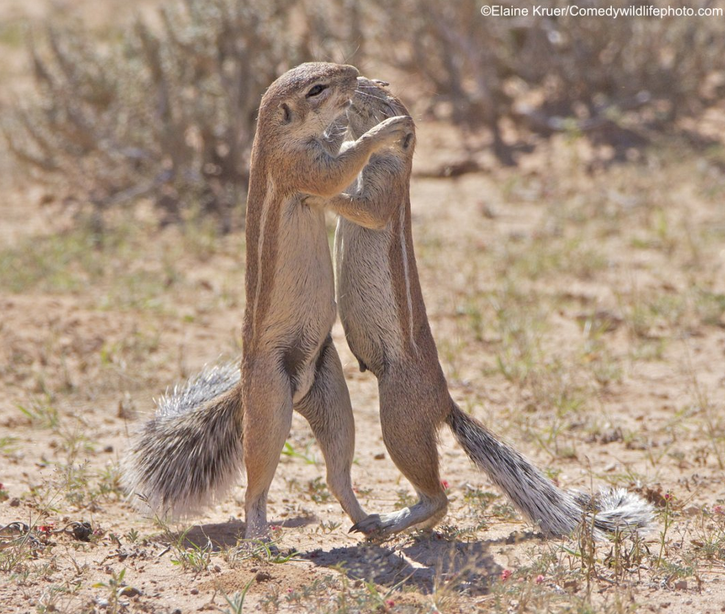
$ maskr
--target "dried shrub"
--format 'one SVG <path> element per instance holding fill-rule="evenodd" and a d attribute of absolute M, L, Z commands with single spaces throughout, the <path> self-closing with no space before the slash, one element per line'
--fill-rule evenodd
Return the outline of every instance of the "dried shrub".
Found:
<path fill-rule="evenodd" d="M 480 6 L 474 0 L 416 2 L 412 0 L 375 0 L 375 10 L 369 11 L 366 49 L 381 61 L 420 79 L 433 96 L 429 110 L 444 106 L 450 107 L 450 118 L 457 124 L 472 127 L 484 125 L 492 131 L 496 148 L 502 146 L 500 120 L 511 107 L 512 100 L 503 88 L 506 77 L 512 74 L 507 57 L 511 42 L 499 39 L 509 33 L 490 20 L 484 19 L 479 12 Z"/>
<path fill-rule="evenodd" d="M 675 126 L 682 116 L 696 116 L 717 99 L 716 92 L 703 87 L 710 78 L 725 70 L 725 41 L 719 32 L 718 18 L 620 18 L 616 22 L 605 18 L 570 18 L 553 21 L 543 19 L 533 25 L 520 52 L 518 71 L 530 87 L 541 87 L 546 95 L 536 112 L 530 116 L 534 126 L 546 131 L 560 130 L 564 124 L 559 118 L 574 117 L 578 129 L 586 131 L 614 128 L 623 113 L 642 110 L 635 122 L 649 129 L 665 130 Z M 712 3 L 703 1 L 687 4 L 705 7 Z M 544 118 L 545 122 L 537 127 L 536 120 Z M 619 2 L 619 6 L 626 7 L 629 2 Z"/>
<path fill-rule="evenodd" d="M 213 215 L 222 230 L 230 230 L 245 199 L 249 156 L 258 101 L 267 85 L 286 69 L 306 60 L 350 61 L 384 75 L 386 66 L 420 81 L 431 110 L 468 129 L 487 128 L 493 136 L 493 149 L 501 161 L 514 164 L 513 149 L 535 132 L 546 136 L 564 130 L 585 134 L 593 141 L 613 144 L 618 155 L 646 142 L 648 132 L 670 130 L 683 117 L 695 117 L 722 96 L 725 79 L 725 39 L 717 30 L 722 18 L 654 18 L 550 17 L 484 18 L 474 0 L 372 0 L 366 4 L 349 0 L 170 0 L 154 29 L 141 20 L 116 40 L 100 43 L 86 32 L 50 28 L 38 45 L 31 40 L 31 51 L 39 96 L 23 106 L 19 104 L 3 124 L 14 155 L 79 203 L 90 203 L 99 227 L 105 210 L 144 198 L 154 203 L 163 222 Z M 688 3 L 695 8 L 709 6 L 708 0 Z M 628 7 L 628 0 L 614 0 L 613 6 Z M 517 129 L 504 138 L 506 124 Z"/>
<path fill-rule="evenodd" d="M 163 223 L 211 214 L 224 232 L 231 228 L 234 216 L 244 203 L 248 176 L 248 158 L 253 137 L 257 107 L 264 89 L 284 70 L 315 57 L 346 53 L 326 24 L 334 22 L 333 7 L 311 2 L 304 8 L 290 1 L 259 2 L 240 0 L 187 0 L 165 6 L 160 13 L 160 25 L 153 29 L 140 19 L 116 41 L 101 45 L 87 32 L 49 27 L 41 45 L 31 40 L 31 52 L 39 99 L 19 106 L 4 123 L 6 137 L 15 156 L 78 203 L 89 203 L 99 228 L 108 209 L 147 198 L 155 204 Z M 300 19 L 307 8 L 311 19 Z"/>
<path fill-rule="evenodd" d="M 471 0 L 452 2 L 433 0 L 423 3 L 411 0 L 377 0 L 369 36 L 377 42 L 366 47 L 381 51 L 380 59 L 421 78 L 440 101 L 448 102 L 454 122 L 467 126 L 485 125 L 492 131 L 495 150 L 501 160 L 511 162 L 510 150 L 501 138 L 503 120 L 511 119 L 518 125 L 545 135 L 568 129 L 584 132 L 596 139 L 624 140 L 624 147 L 637 137 L 624 127 L 623 114 L 638 112 L 630 126 L 659 130 L 671 129 L 682 116 L 695 116 L 721 96 L 725 64 L 725 39 L 720 33 L 722 18 L 675 17 L 669 18 L 544 17 L 531 14 L 525 17 L 486 18 L 479 14 L 480 4 Z M 694 9 L 713 5 L 707 0 L 686 3 Z M 621 0 L 611 5 L 623 8 L 640 3 Z M 703 87 L 718 76 L 720 88 Z M 564 7 L 560 1 L 546 5 Z M 581 2 L 582 8 L 596 5 Z"/>

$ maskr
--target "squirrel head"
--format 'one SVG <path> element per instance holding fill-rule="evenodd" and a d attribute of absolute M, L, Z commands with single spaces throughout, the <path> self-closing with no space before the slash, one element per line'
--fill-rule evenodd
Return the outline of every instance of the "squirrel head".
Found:
<path fill-rule="evenodd" d="M 345 112 L 356 89 L 359 71 L 354 66 L 320 62 L 311 62 L 302 64 L 286 72 L 271 84 L 262 98 L 258 122 L 258 131 L 263 125 L 265 137 L 272 138 L 276 135 L 284 135 L 284 139 L 303 139 L 319 136 Z"/>
<path fill-rule="evenodd" d="M 387 90 L 388 83 L 380 80 L 373 80 L 361 76 L 357 78 L 357 87 L 350 106 L 347 112 L 350 133 L 355 140 L 382 121 L 390 117 L 404 115 L 409 115 L 408 110 L 402 102 Z M 411 133 L 400 144 L 403 150 L 412 153 L 415 143 L 415 134 Z"/>

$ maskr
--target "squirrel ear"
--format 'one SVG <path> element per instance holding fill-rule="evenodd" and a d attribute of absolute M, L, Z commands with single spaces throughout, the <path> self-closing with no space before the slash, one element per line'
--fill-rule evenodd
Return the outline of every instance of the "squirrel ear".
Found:
<path fill-rule="evenodd" d="M 282 112 L 282 124 L 289 124 L 292 120 L 292 113 L 290 107 L 285 103 L 281 103 L 279 106 Z"/>

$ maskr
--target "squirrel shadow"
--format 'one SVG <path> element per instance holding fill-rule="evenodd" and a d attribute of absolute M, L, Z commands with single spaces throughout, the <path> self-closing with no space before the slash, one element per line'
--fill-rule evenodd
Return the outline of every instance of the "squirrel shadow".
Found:
<path fill-rule="evenodd" d="M 354 546 L 335 548 L 329 551 L 318 550 L 305 554 L 304 558 L 318 566 L 332 568 L 344 573 L 352 580 L 372 581 L 379 585 L 392 588 L 398 585 L 415 586 L 422 594 L 431 594 L 444 587 L 474 595 L 488 594 L 491 582 L 503 570 L 490 553 L 491 546 L 504 543 L 512 543 L 528 540 L 538 540 L 540 536 L 532 533 L 514 534 L 505 538 L 483 541 L 462 541 L 434 533 L 423 536 L 415 536 L 412 543 L 397 548 L 366 542 Z"/>
<path fill-rule="evenodd" d="M 183 539 L 182 544 L 184 548 L 202 548 L 211 545 L 214 552 L 223 550 L 237 546 L 244 537 L 246 525 L 242 520 L 234 519 L 225 522 L 202 524 L 193 526 L 186 531 L 175 532 L 170 535 L 176 539 Z M 284 528 L 298 528 L 317 522 L 316 517 L 301 516 L 278 521 L 273 520 L 270 524 Z"/>
<path fill-rule="evenodd" d="M 432 594 L 441 589 L 463 591 L 470 595 L 484 595 L 489 593 L 492 579 L 496 578 L 503 570 L 490 553 L 491 546 L 541 540 L 541 534 L 530 532 L 514 532 L 502 538 L 480 541 L 464 541 L 435 532 L 416 534 L 402 546 L 388 546 L 367 541 L 355 545 L 324 550 L 320 549 L 297 554 L 302 558 L 317 566 L 336 570 L 354 581 L 371 581 L 381 586 L 393 588 L 399 585 L 413 586 L 423 594 Z M 202 548 L 211 545 L 212 551 L 219 551 L 237 546 L 244 536 L 245 522 L 235 519 L 226 522 L 195 525 L 185 532 L 171 533 L 174 538 L 183 540 L 183 548 Z M 298 517 L 272 523 L 286 528 L 306 526 L 315 522 L 315 517 Z"/>

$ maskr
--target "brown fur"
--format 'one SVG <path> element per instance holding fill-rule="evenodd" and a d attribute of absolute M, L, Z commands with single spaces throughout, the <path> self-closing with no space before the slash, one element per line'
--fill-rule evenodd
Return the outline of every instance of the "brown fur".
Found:
<path fill-rule="evenodd" d="M 410 117 L 393 117 L 369 130 L 338 155 L 340 141 L 326 138 L 329 127 L 343 116 L 356 87 L 358 71 L 354 67 L 327 63 L 308 63 L 292 69 L 275 81 L 262 98 L 251 159 L 246 235 L 246 305 L 243 324 L 243 353 L 240 382 L 226 372 L 218 378 L 210 371 L 162 401 L 158 415 L 148 423 L 127 457 L 126 484 L 150 505 L 182 514 L 221 496 L 239 472 L 242 455 L 247 474 L 246 511 L 246 537 L 253 538 L 266 535 L 266 497 L 290 426 L 293 409 L 299 411 L 309 422 L 325 457 L 329 488 L 355 523 L 366 517 L 351 488 L 350 471 L 354 449 L 354 421 L 341 365 L 329 334 L 336 315 L 333 274 L 323 209 L 303 202 L 306 195 L 330 197 L 344 189 L 356 177 L 376 150 L 408 135 L 412 129 Z M 168 476 L 181 476 L 168 488 Z M 194 460 L 204 458 L 203 468 Z"/>
<path fill-rule="evenodd" d="M 290 426 L 292 408 L 297 409 L 309 420 L 324 452 L 331 489 L 354 521 L 365 515 L 351 490 L 349 474 L 354 445 L 354 428 L 351 407 L 338 356 L 329 336 L 335 316 L 333 277 L 322 210 L 303 203 L 305 193 L 327 197 L 342 191 L 364 167 L 373 151 L 404 136 L 410 128 L 409 118 L 393 118 L 364 135 L 338 156 L 330 153 L 330 146 L 322 140 L 326 129 L 343 113 L 356 86 L 357 71 L 354 67 L 312 62 L 293 69 L 273 83 L 262 98 L 252 155 L 246 238 L 247 254 L 246 305 L 243 329 L 242 392 L 244 412 L 244 459 L 247 472 L 247 538 L 266 533 L 266 495 Z M 325 87 L 319 94 L 310 95 L 319 86 Z"/>

